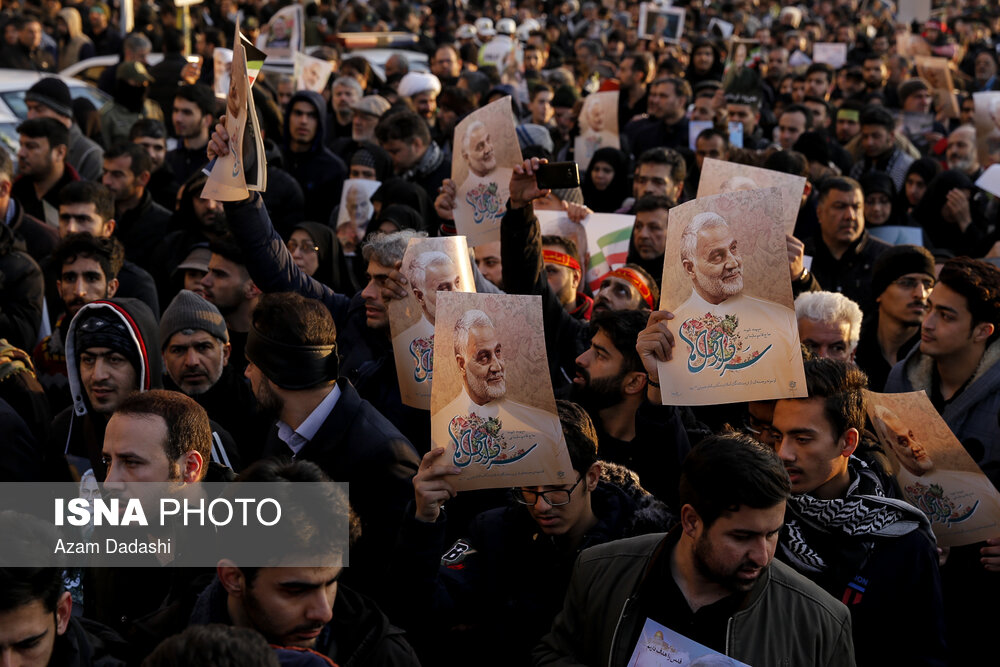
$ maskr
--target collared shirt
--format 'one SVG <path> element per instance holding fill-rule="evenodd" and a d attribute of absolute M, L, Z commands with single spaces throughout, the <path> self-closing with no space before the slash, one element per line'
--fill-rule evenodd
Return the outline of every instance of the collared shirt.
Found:
<path fill-rule="evenodd" d="M 303 447 L 314 438 L 319 429 L 333 410 L 341 395 L 340 386 L 335 384 L 332 391 L 323 399 L 304 421 L 300 424 L 298 428 L 293 430 L 291 426 L 281 420 L 277 421 L 278 431 L 278 436 L 292 451 L 294 459 Z"/>

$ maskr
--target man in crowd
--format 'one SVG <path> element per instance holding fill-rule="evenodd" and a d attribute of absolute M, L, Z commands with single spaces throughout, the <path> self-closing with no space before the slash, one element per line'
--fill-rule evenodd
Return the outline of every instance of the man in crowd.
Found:
<path fill-rule="evenodd" d="M 817 198 L 817 215 L 821 233 L 808 240 L 805 245 L 805 254 L 814 257 L 810 272 L 821 289 L 842 293 L 860 306 L 863 312 L 874 312 L 875 297 L 872 293 L 872 267 L 876 259 L 891 246 L 873 237 L 865 230 L 864 197 L 860 184 L 850 178 L 830 177 L 819 183 Z"/>
<path fill-rule="evenodd" d="M 153 201 L 152 196 L 147 189 L 151 176 L 152 162 L 147 152 L 136 143 L 124 143 L 109 148 L 104 155 L 104 171 L 101 181 L 112 193 L 115 203 L 116 236 L 124 246 L 129 259 L 142 266 L 151 266 L 154 252 L 167 233 L 171 212 Z"/>
<path fill-rule="evenodd" d="M 51 226 L 27 213 L 24 208 L 13 195 L 15 172 L 13 160 L 6 151 L 0 151 L 0 217 L 9 229 L 17 242 L 23 244 L 24 249 L 35 261 L 40 261 L 53 251 L 59 240 L 58 232 Z"/>
<path fill-rule="evenodd" d="M 854 665 L 850 615 L 842 604 L 774 558 L 789 495 L 789 480 L 775 452 L 744 436 L 728 435 L 709 437 L 691 450 L 680 473 L 680 525 L 668 534 L 656 534 L 618 541 L 586 550 L 577 561 L 563 607 L 534 654 L 535 664 L 546 665 L 562 662 L 623 664 L 643 642 L 642 631 L 647 618 L 672 629 L 683 628 L 686 637 L 747 664 L 773 664 Z"/>
<path fill-rule="evenodd" d="M 443 180 L 449 177 L 451 167 L 439 145 L 431 139 L 430 132 L 420 116 L 413 112 L 399 111 L 382 117 L 375 131 L 380 144 L 392 158 L 395 174 L 422 187 L 432 201 L 436 197 Z"/>
<path fill-rule="evenodd" d="M 930 252 L 921 246 L 899 245 L 884 251 L 874 263 L 872 271 L 872 289 L 878 308 L 864 320 L 855 362 L 867 374 L 871 391 L 882 391 L 892 367 L 920 343 L 920 326 L 928 311 L 928 298 L 932 291 L 936 280 L 935 261 Z"/>
<path fill-rule="evenodd" d="M 771 427 L 780 439 L 776 449 L 792 481 L 786 522 L 779 539 L 778 558 L 846 604 L 851 613 L 854 649 L 861 664 L 879 664 L 900 659 L 907 663 L 945 664 L 944 616 L 935 540 L 926 515 L 908 503 L 888 497 L 881 478 L 853 454 L 858 447 L 866 418 L 864 391 L 868 381 L 858 369 L 847 362 L 815 358 L 804 365 L 809 398 L 777 400 Z M 917 631 L 922 641 L 905 645 L 890 645 L 883 640 L 887 631 L 890 636 Z M 912 610 L 913 614 L 897 614 L 898 609 Z"/>
<path fill-rule="evenodd" d="M 112 101 L 105 104 L 100 110 L 101 129 L 104 146 L 110 146 L 128 139 L 128 133 L 133 124 L 142 118 L 152 118 L 163 121 L 163 112 L 158 105 L 147 97 L 148 88 L 153 79 L 142 62 L 123 62 L 115 68 L 115 88 Z"/>
<path fill-rule="evenodd" d="M 239 247 L 228 241 L 218 241 L 210 244 L 211 255 L 207 273 L 201 280 L 201 285 L 205 292 L 205 298 L 217 308 L 224 318 L 233 350 L 232 361 L 236 370 L 241 373 L 246 366 L 243 352 L 251 326 L 251 315 L 257 304 L 262 293 L 250 276 L 245 265 L 245 259 Z"/>
<path fill-rule="evenodd" d="M 542 251 L 545 271 L 549 287 L 566 310 L 575 317 L 582 320 L 590 320 L 594 300 L 579 290 L 583 274 L 579 259 L 579 253 L 575 242 L 571 239 L 559 236 L 547 235 L 542 237 Z"/>
<path fill-rule="evenodd" d="M 664 148 L 652 148 L 638 157 L 633 180 L 633 197 L 625 201 L 618 213 L 634 213 L 634 205 L 639 198 L 648 195 L 666 197 L 676 202 L 680 202 L 683 194 L 687 170 L 684 158 L 676 150 Z"/>
<path fill-rule="evenodd" d="M 151 159 L 151 173 L 149 181 L 146 187 L 155 202 L 168 210 L 173 211 L 177 204 L 177 193 L 179 186 L 172 170 L 166 162 L 167 144 L 167 133 L 163 122 L 152 119 L 141 119 L 132 126 L 129 135 L 129 140 L 145 149 Z"/>
<path fill-rule="evenodd" d="M 18 173 L 19 177 L 12 187 L 11 194 L 23 206 L 26 213 L 53 226 L 58 222 L 58 196 L 63 186 L 80 178 L 72 167 L 66 163 L 69 133 L 64 124 L 52 118 L 41 117 L 22 122 L 17 128 L 20 138 L 20 148 L 17 154 Z"/>
<path fill-rule="evenodd" d="M 730 122 L 740 122 L 743 126 L 743 146 L 748 149 L 757 150 L 766 148 L 770 143 L 764 136 L 759 124 L 761 116 L 760 111 L 760 98 L 756 94 L 743 92 L 739 93 L 731 92 L 726 94 L 725 98 L 727 115 Z"/>
<path fill-rule="evenodd" d="M 638 198 L 634 207 L 635 217 L 628 258 L 629 262 L 643 267 L 659 283 L 662 278 L 664 255 L 666 244 L 667 221 L 670 208 L 674 207 L 674 201 L 665 196 L 657 195 L 644 195 Z"/>
<path fill-rule="evenodd" d="M 648 87 L 655 73 L 653 58 L 647 53 L 631 53 L 622 58 L 621 63 L 618 68 L 617 77 L 620 82 L 618 114 L 619 131 L 623 131 L 626 125 L 634 118 L 647 112 L 649 95 Z"/>
<path fill-rule="evenodd" d="M 691 86 L 687 81 L 677 78 L 664 78 L 655 80 L 650 84 L 647 105 L 648 117 L 635 120 L 626 125 L 623 134 L 627 138 L 629 147 L 633 155 L 640 155 L 649 149 L 658 147 L 677 148 L 688 148 L 688 122 L 686 116 L 687 106 L 691 98 Z"/>
<path fill-rule="evenodd" d="M 800 136 L 813 128 L 813 116 L 809 109 L 802 105 L 790 105 L 784 108 L 778 120 L 778 143 L 783 150 L 791 150 Z"/>
<path fill-rule="evenodd" d="M 214 121 L 217 103 L 212 89 L 203 84 L 184 85 L 177 89 L 174 97 L 171 118 L 175 134 L 179 140 L 178 147 L 166 153 L 165 162 L 177 181 L 182 184 L 207 163 L 205 153 L 210 130 Z"/>
<path fill-rule="evenodd" d="M 102 148 L 92 140 L 84 135 L 74 120 L 71 95 L 68 87 L 61 79 L 54 77 L 47 77 L 41 79 L 30 88 L 25 95 L 28 119 L 45 117 L 55 119 L 67 127 L 68 131 L 66 162 L 73 167 L 81 178 L 87 180 L 98 180 L 102 172 Z"/>
<path fill-rule="evenodd" d="M 817 358 L 829 358 L 844 362 L 853 360 L 859 342 L 862 325 L 862 312 L 856 303 L 839 293 L 818 291 L 802 293 L 796 298 L 794 303 L 800 341 Z"/>
<path fill-rule="evenodd" d="M 863 156 L 854 165 L 849 175 L 856 180 L 869 171 L 881 171 L 887 173 L 892 179 L 897 191 L 901 191 L 908 168 L 915 159 L 897 146 L 894 139 L 895 119 L 886 109 L 878 106 L 867 107 L 860 115 L 859 122 Z"/>
<path fill-rule="evenodd" d="M 344 161 L 327 148 L 323 142 L 327 117 L 324 100 L 319 94 L 308 91 L 299 91 L 292 96 L 284 121 L 285 141 L 282 150 L 283 162 L 286 170 L 301 186 L 305 199 L 304 220 L 326 221 L 331 210 L 340 203 L 342 186 L 348 171 Z"/>
<path fill-rule="evenodd" d="M 27 13 L 19 15 L 12 20 L 10 26 L 16 33 L 15 41 L 11 42 L 5 40 L 5 45 L 0 53 L 0 67 L 5 68 L 27 70 L 41 72 L 52 71 L 55 67 L 55 61 L 51 54 L 41 47 L 42 43 L 43 32 L 41 20 L 34 14 Z"/>
<path fill-rule="evenodd" d="M 345 76 L 339 76 L 334 80 L 331 91 L 331 110 L 330 121 L 326 131 L 326 144 L 332 148 L 335 141 L 339 138 L 352 136 L 352 121 L 354 114 L 354 106 L 361 100 L 364 93 L 356 78 Z"/>

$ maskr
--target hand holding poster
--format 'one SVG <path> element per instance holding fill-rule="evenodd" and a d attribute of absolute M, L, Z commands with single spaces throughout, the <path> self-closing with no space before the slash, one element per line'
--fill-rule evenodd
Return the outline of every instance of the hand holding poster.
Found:
<path fill-rule="evenodd" d="M 668 405 L 702 405 L 806 396 L 806 386 L 791 288 L 783 224 L 784 216 L 779 188 L 732 192 L 696 199 L 671 210 L 668 224 L 660 309 L 675 313 L 671 325 L 676 342 L 672 360 L 658 363 L 662 402 Z"/>
<path fill-rule="evenodd" d="M 698 198 L 722 193 L 775 187 L 779 188 L 784 216 L 783 225 L 786 234 L 791 235 L 793 232 L 807 179 L 804 177 L 746 165 L 710 158 L 706 158 L 703 163 L 697 195 Z"/>
<path fill-rule="evenodd" d="M 411 289 L 403 300 L 394 299 L 388 302 L 388 312 L 398 379 L 403 403 L 419 409 L 430 409 L 433 368 L 435 322 L 439 295 L 447 291 L 475 292 L 474 280 L 465 237 L 415 238 L 410 240 L 402 261 L 402 271 L 409 282 Z"/>
<path fill-rule="evenodd" d="M 594 153 L 601 148 L 620 148 L 620 138 L 618 132 L 618 91 L 594 93 L 585 98 L 579 117 L 580 133 L 574 143 L 574 156 L 581 172 L 586 172 Z"/>
<path fill-rule="evenodd" d="M 457 233 L 467 237 L 469 245 L 476 246 L 500 240 L 500 221 L 505 213 L 513 167 L 521 163 L 522 159 L 512 111 L 511 99 L 508 95 L 471 113 L 456 126 L 454 134 L 454 159 L 452 165 L 452 176 L 457 188 L 456 205 L 454 216 Z"/>
<path fill-rule="evenodd" d="M 431 404 L 432 446 L 446 448 L 445 459 L 463 471 L 447 480 L 457 490 L 564 484 L 572 484 L 576 477 L 568 454 L 551 387 L 543 333 L 541 298 L 536 296 L 442 292 L 437 295 L 435 329 L 434 378 Z"/>
<path fill-rule="evenodd" d="M 939 415 L 924 391 L 895 394 L 866 393 L 867 410 L 906 500 L 927 514 L 939 544 L 943 546 L 960 546 L 977 542 L 1000 535 L 1000 494 L 981 470 Z"/>

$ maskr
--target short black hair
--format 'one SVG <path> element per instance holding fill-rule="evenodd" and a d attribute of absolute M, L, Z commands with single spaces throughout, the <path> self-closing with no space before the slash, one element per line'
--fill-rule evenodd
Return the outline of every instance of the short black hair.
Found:
<path fill-rule="evenodd" d="M 943 266 L 938 277 L 938 283 L 943 284 L 965 298 L 974 324 L 990 323 L 995 325 L 996 330 L 989 340 L 990 343 L 1000 335 L 1000 270 L 988 263 L 963 256 L 948 260 Z"/>
<path fill-rule="evenodd" d="M 648 312 L 641 310 L 621 310 L 595 313 L 590 323 L 589 332 L 591 340 L 598 332 L 603 332 L 611 341 L 617 351 L 623 355 L 623 372 L 644 372 L 644 367 L 641 359 L 636 349 L 638 335 L 646 328 L 649 316 Z"/>
<path fill-rule="evenodd" d="M 805 374 L 809 399 L 791 399 L 795 400 L 807 400 L 821 397 L 824 401 L 824 415 L 832 427 L 834 437 L 839 438 L 851 427 L 863 433 L 866 413 L 864 391 L 867 387 L 868 380 L 864 372 L 851 363 L 825 358 L 812 358 L 804 362 Z"/>
<path fill-rule="evenodd" d="M 65 590 L 61 567 L 0 567 L 0 613 L 7 613 L 40 600 L 47 613 L 54 613 L 59 600 Z M 40 552 L 43 548 L 46 554 L 52 554 L 52 546 L 61 536 L 56 527 L 37 517 L 8 510 L 0 512 L 0 535 L 4 536 L 5 557 L 12 561 L 37 562 L 46 556 Z"/>
<path fill-rule="evenodd" d="M 375 134 L 380 144 L 384 144 L 389 141 L 397 140 L 412 144 L 414 139 L 419 139 L 427 147 L 431 142 L 430 131 L 425 120 L 414 111 L 402 110 L 384 115 L 379 121 L 375 129 Z"/>
<path fill-rule="evenodd" d="M 708 127 L 701 131 L 696 137 L 696 141 L 702 139 L 709 140 L 713 138 L 717 138 L 721 139 L 726 150 L 730 149 L 730 146 L 728 134 L 719 130 L 714 127 Z"/>
<path fill-rule="evenodd" d="M 878 105 L 868 105 L 860 115 L 859 125 L 864 126 L 880 126 L 886 129 L 890 134 L 894 131 L 895 125 L 895 120 L 892 114 L 882 106 Z"/>
<path fill-rule="evenodd" d="M 559 419 L 573 468 L 583 477 L 598 458 L 598 437 L 592 421 L 588 413 L 581 407 L 575 403 L 565 400 L 556 400 L 556 406 Z"/>
<path fill-rule="evenodd" d="M 833 82 L 834 72 L 833 67 L 826 63 L 811 63 L 804 74 L 807 79 L 809 75 L 819 72 L 824 74 L 828 83 Z"/>
<path fill-rule="evenodd" d="M 317 300 L 307 298 L 295 293 L 285 292 L 268 294 L 262 296 L 252 314 L 253 326 L 262 334 L 280 343 L 295 346 L 322 346 L 336 344 L 336 326 L 328 309 Z"/>
<path fill-rule="evenodd" d="M 195 104 L 199 109 L 203 115 L 214 116 L 217 105 L 217 101 L 214 92 L 205 84 L 197 83 L 195 84 L 181 86 L 177 88 L 173 99 L 182 99 Z"/>
<path fill-rule="evenodd" d="M 212 254 L 216 254 L 233 263 L 245 268 L 246 266 L 246 259 L 241 247 L 234 242 L 228 239 L 226 240 L 217 240 L 209 242 L 209 249 Z"/>
<path fill-rule="evenodd" d="M 137 416 L 146 416 L 151 415 L 159 417 L 165 422 L 167 429 L 167 439 L 164 446 L 164 452 L 172 467 L 186 452 L 197 451 L 203 459 L 202 476 L 208 470 L 213 442 L 213 433 L 209 418 L 204 408 L 191 398 L 181 392 L 157 389 L 130 394 L 115 411 L 114 415 Z"/>
<path fill-rule="evenodd" d="M 57 276 L 61 277 L 62 267 L 75 261 L 79 257 L 91 258 L 99 263 L 107 281 L 115 279 L 120 271 L 124 261 L 124 249 L 121 243 L 113 237 L 97 237 L 85 232 L 70 233 L 61 240 L 53 252 L 53 264 L 57 272 Z"/>
<path fill-rule="evenodd" d="M 678 494 L 680 505 L 692 505 L 707 529 L 719 518 L 727 513 L 737 512 L 740 508 L 767 509 L 784 502 L 790 494 L 790 482 L 783 464 L 774 450 L 745 435 L 736 433 L 710 436 L 693 447 L 682 465 Z"/>
<path fill-rule="evenodd" d="M 557 235 L 542 235 L 542 245 L 555 245 L 563 247 L 567 255 L 575 259 L 579 259 L 579 249 L 575 241 L 571 238 Z"/>
<path fill-rule="evenodd" d="M 670 197 L 661 195 L 649 194 L 639 197 L 635 204 L 634 211 L 636 213 L 653 211 L 661 209 L 668 210 L 676 206 L 676 202 Z"/>
<path fill-rule="evenodd" d="M 166 127 L 162 121 L 150 118 L 140 118 L 131 127 L 129 133 L 129 139 L 133 141 L 141 137 L 148 137 L 158 139 L 167 139 L 167 134 Z"/>
<path fill-rule="evenodd" d="M 142 662 L 142 667 L 280 667 L 280 662 L 276 654 L 262 635 L 253 629 L 213 623 L 205 625 L 191 625 L 182 632 L 167 638 Z"/>
<path fill-rule="evenodd" d="M 692 100 L 692 89 L 690 84 L 683 78 L 667 76 L 669 77 L 659 77 L 649 84 L 649 87 L 666 84 L 671 85 L 674 91 L 674 95 L 678 97 L 683 97 L 687 101 Z"/>
<path fill-rule="evenodd" d="M 817 201 L 821 203 L 832 190 L 836 190 L 840 192 L 855 192 L 853 191 L 863 192 L 861 185 L 855 180 L 849 177 L 837 176 L 824 178 L 817 186 Z"/>
<path fill-rule="evenodd" d="M 773 152 L 768 157 L 763 164 L 763 168 L 788 174 L 808 177 L 809 173 L 807 158 L 800 152 L 794 150 L 788 151 L 783 150 Z"/>
<path fill-rule="evenodd" d="M 104 154 L 104 159 L 114 159 L 126 156 L 130 158 L 129 170 L 134 176 L 138 176 L 145 172 L 152 172 L 152 160 L 146 150 L 141 146 L 135 143 L 121 142 L 106 150 Z"/>
<path fill-rule="evenodd" d="M 109 189 L 101 183 L 90 181 L 74 181 L 63 186 L 59 193 L 59 204 L 64 205 L 86 203 L 94 203 L 96 214 L 105 222 L 114 218 L 115 209 L 113 195 Z"/>
<path fill-rule="evenodd" d="M 669 165 L 671 169 L 671 179 L 677 184 L 681 183 L 686 179 L 687 171 L 687 165 L 682 155 L 677 151 L 673 149 L 664 147 L 655 147 L 644 151 L 639 157 L 636 163 L 636 174 L 641 165 L 646 164 L 662 164 Z"/>
<path fill-rule="evenodd" d="M 52 118 L 44 117 L 25 120 L 17 126 L 16 131 L 20 134 L 33 139 L 44 138 L 48 140 L 50 149 L 60 145 L 68 146 L 69 136 L 69 129 L 59 121 Z"/>
<path fill-rule="evenodd" d="M 808 108 L 801 104 L 792 104 L 784 107 L 781 112 L 780 116 L 790 113 L 798 113 L 802 114 L 805 120 L 805 127 L 806 131 L 812 129 L 813 125 L 813 118 L 812 113 Z"/>

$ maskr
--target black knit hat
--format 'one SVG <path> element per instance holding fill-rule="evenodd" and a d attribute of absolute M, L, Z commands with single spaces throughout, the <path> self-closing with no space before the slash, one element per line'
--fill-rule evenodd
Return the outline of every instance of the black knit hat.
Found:
<path fill-rule="evenodd" d="M 569 108 L 574 106 L 579 99 L 579 95 L 573 87 L 564 84 L 554 91 L 552 102 L 552 106 L 558 108 Z"/>
<path fill-rule="evenodd" d="M 112 306 L 105 306 L 98 308 L 87 308 L 79 312 L 72 324 L 75 334 L 76 363 L 79 364 L 79 354 L 91 348 L 107 348 L 126 357 L 138 376 L 143 366 L 141 355 L 132 332 Z"/>
<path fill-rule="evenodd" d="M 26 101 L 32 101 L 46 106 L 62 116 L 72 118 L 73 116 L 71 95 L 67 85 L 57 77 L 44 77 L 29 88 L 25 96 Z"/>
<path fill-rule="evenodd" d="M 933 256 L 925 247 L 912 245 L 897 245 L 883 252 L 876 260 L 873 267 L 872 282 L 873 295 L 880 296 L 891 283 L 905 275 L 913 273 L 927 275 L 930 279 L 935 280 L 935 261 Z"/>

